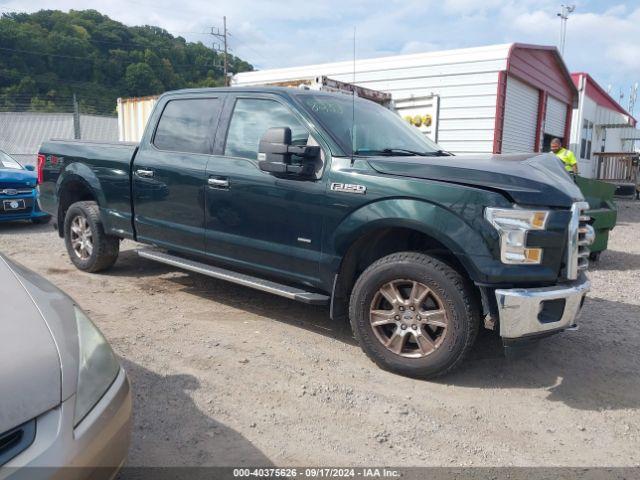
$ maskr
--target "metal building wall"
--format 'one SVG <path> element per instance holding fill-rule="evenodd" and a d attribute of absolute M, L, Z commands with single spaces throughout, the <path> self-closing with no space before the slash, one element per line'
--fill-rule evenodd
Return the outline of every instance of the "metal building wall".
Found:
<path fill-rule="evenodd" d="M 425 97 L 436 94 L 439 98 L 439 115 L 437 128 L 438 142 L 444 148 L 457 154 L 476 153 L 491 153 L 493 148 L 498 78 L 499 72 L 505 70 L 511 44 L 388 57 L 355 61 L 355 82 L 354 79 L 354 64 L 350 61 L 290 68 L 239 73 L 234 78 L 234 86 L 259 85 L 324 75 L 337 80 L 354 83 L 361 86 L 391 93 L 394 99 L 400 101 L 414 97 Z"/>

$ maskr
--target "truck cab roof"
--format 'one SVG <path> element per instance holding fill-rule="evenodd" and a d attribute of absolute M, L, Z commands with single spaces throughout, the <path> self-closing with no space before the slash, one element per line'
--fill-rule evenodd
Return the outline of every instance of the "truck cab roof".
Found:
<path fill-rule="evenodd" d="M 259 93 L 300 96 L 301 95 L 325 95 L 330 96 L 339 95 L 343 95 L 344 93 L 299 88 L 272 86 L 254 86 L 252 87 L 219 87 L 193 88 L 170 91 L 163 93 L 161 97 L 167 96 L 197 94 L 218 93 Z"/>

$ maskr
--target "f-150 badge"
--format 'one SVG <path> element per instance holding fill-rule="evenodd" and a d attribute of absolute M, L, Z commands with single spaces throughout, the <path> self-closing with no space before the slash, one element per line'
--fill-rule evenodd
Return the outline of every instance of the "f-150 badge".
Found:
<path fill-rule="evenodd" d="M 365 194 L 367 188 L 365 185 L 342 183 L 331 183 L 331 190 L 338 192 L 358 194 Z"/>

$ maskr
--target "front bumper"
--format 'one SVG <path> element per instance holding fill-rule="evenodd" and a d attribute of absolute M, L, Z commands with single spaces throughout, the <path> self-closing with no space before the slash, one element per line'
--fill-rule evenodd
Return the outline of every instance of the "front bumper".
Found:
<path fill-rule="evenodd" d="M 126 459 L 130 438 L 132 403 L 129 383 L 125 372 L 122 368 L 113 383 L 104 395 L 90 412 L 75 428 L 73 427 L 75 400 L 75 395 L 65 401 L 58 407 L 43 414 L 36 419 L 36 437 L 31 446 L 10 461 L 0 469 L 0 480 L 7 478 L 13 480 L 32 479 L 110 479 L 115 475 Z"/>
<path fill-rule="evenodd" d="M 0 194 L 0 222 L 4 221 L 27 220 L 34 218 L 49 216 L 39 208 L 37 190 L 33 189 L 31 193 L 27 194 L 11 195 L 4 195 Z M 17 210 L 4 210 L 4 201 L 18 201 L 23 203 L 24 207 Z"/>
<path fill-rule="evenodd" d="M 577 319 L 585 297 L 590 288 L 590 282 L 583 273 L 577 280 L 571 283 L 549 287 L 524 289 L 496 289 L 495 292 L 498 308 L 500 327 L 500 335 L 505 339 L 519 339 L 544 335 L 576 326 Z"/>

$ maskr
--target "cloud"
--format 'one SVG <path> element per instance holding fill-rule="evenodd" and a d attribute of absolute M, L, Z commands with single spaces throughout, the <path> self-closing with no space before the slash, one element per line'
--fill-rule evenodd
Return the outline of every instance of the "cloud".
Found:
<path fill-rule="evenodd" d="M 192 40 L 210 45 L 214 38 L 205 34 L 213 26 L 221 26 L 223 14 L 227 16 L 233 53 L 261 68 L 291 66 L 350 59 L 352 55 L 354 25 L 356 29 L 356 49 L 358 58 L 512 42 L 553 45 L 558 42 L 560 24 L 557 15 L 560 0 L 322 0 L 313 2 L 297 0 L 264 1 L 248 0 L 182 0 L 179 4 L 169 0 L 111 0 L 90 5 L 94 8 L 129 25 L 154 24 Z M 604 85 L 609 84 L 626 89 L 640 78 L 640 10 L 637 0 L 621 1 L 613 4 L 606 0 L 576 0 L 577 10 L 569 17 L 565 61 L 572 71 L 588 71 Z M 87 8 L 87 4 L 79 0 L 56 0 L 55 4 L 46 0 L 8 0 L 0 4 L 0 10 L 34 11 L 42 8 L 77 9 Z"/>

